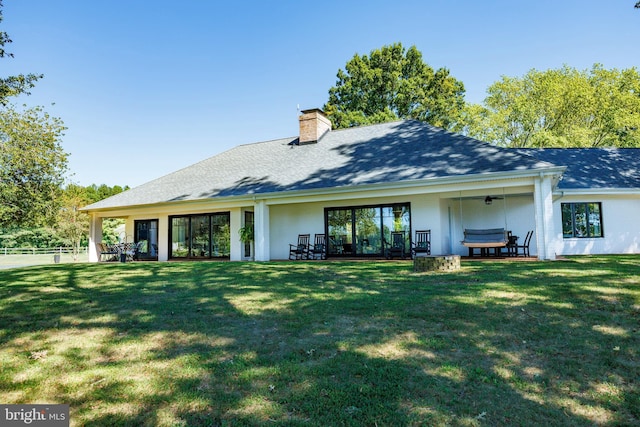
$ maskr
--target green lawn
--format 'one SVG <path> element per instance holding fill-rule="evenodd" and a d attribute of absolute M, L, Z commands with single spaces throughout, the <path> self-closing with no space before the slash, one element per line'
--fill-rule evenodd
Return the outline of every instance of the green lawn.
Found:
<path fill-rule="evenodd" d="M 70 403 L 72 425 L 220 426 L 225 425 L 370 425 L 640 425 L 640 257 L 634 256 L 576 258 L 557 262 L 463 262 L 462 270 L 454 273 L 413 273 L 411 262 L 162 263 L 61 264 L 0 271 L 0 403 Z"/>

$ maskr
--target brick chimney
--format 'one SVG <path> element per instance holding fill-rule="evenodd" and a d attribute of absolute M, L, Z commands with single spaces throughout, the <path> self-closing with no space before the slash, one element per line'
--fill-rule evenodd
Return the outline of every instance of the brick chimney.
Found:
<path fill-rule="evenodd" d="M 300 145 L 317 143 L 323 136 L 331 130 L 331 123 L 322 110 L 318 109 L 310 109 L 308 110 L 303 110 L 301 115 L 299 117 L 300 128 L 299 143 Z"/>

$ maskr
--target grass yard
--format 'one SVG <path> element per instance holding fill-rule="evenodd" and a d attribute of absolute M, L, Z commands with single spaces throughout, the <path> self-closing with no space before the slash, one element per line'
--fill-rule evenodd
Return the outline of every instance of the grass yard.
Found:
<path fill-rule="evenodd" d="M 411 262 L 163 263 L 58 264 L 0 271 L 0 403 L 70 403 L 72 425 L 151 426 L 300 425 L 308 426 L 459 425 L 463 426 L 504 425 L 640 425 L 640 256 L 576 258 L 557 262 L 463 262 L 462 270 L 454 273 L 413 273 Z"/>

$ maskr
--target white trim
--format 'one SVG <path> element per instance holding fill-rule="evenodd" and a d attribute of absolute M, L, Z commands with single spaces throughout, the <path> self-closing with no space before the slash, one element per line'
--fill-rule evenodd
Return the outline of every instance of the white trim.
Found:
<path fill-rule="evenodd" d="M 587 189 L 557 189 L 554 191 L 554 195 L 561 196 L 578 195 L 593 196 L 595 195 L 600 196 L 623 195 L 627 196 L 632 195 L 636 195 L 640 198 L 640 188 L 633 188 L 629 189 L 619 188 L 591 188 Z"/>

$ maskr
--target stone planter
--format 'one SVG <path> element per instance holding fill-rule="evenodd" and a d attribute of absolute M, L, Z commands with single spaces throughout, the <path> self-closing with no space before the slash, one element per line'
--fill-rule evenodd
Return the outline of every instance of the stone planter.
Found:
<path fill-rule="evenodd" d="M 441 271 L 445 272 L 456 271 L 460 269 L 460 255 L 438 255 L 432 256 L 417 256 L 414 260 L 414 271 L 418 272 L 433 271 Z"/>

